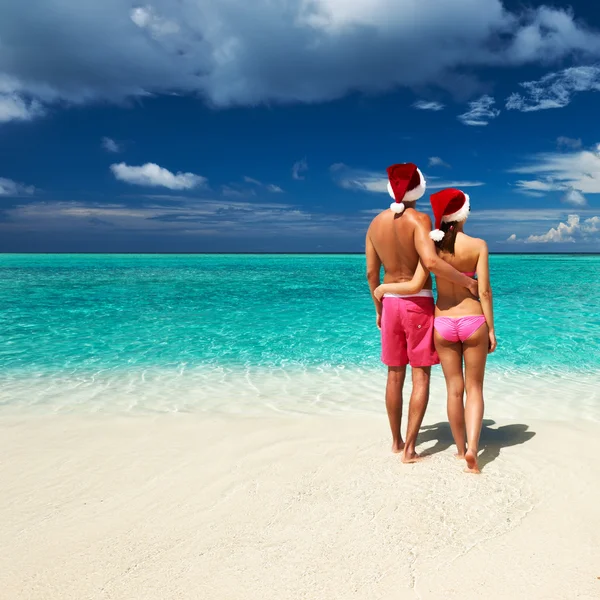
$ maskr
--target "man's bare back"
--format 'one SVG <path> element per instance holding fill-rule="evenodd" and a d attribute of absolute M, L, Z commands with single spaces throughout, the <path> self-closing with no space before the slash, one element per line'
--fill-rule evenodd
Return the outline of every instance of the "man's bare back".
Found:
<path fill-rule="evenodd" d="M 402 215 L 398 215 L 389 210 L 384 211 L 374 218 L 369 228 L 367 235 L 383 265 L 385 273 L 384 278 L 384 283 L 411 281 L 419 262 L 419 256 L 415 243 L 415 231 L 417 227 L 424 227 L 426 231 L 429 231 L 430 222 L 428 216 L 412 208 L 407 208 Z M 432 281 L 430 276 L 423 288 L 432 289 Z"/>

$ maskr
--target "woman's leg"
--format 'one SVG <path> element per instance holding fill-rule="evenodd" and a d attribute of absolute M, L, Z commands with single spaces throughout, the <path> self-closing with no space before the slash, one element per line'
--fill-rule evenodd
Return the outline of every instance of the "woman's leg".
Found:
<path fill-rule="evenodd" d="M 484 411 L 483 386 L 485 368 L 488 352 L 488 328 L 485 323 L 478 329 L 463 344 L 463 352 L 465 364 L 466 396 L 465 418 L 467 431 L 468 448 L 466 456 L 468 471 L 474 473 L 480 473 L 477 461 L 478 446 Z"/>
<path fill-rule="evenodd" d="M 463 402 L 464 386 L 462 363 L 462 343 L 449 342 L 435 330 L 434 338 L 435 344 L 441 363 L 447 386 L 447 413 L 453 437 L 457 447 L 457 457 L 464 458 L 466 449 L 465 430 L 465 419 Z"/>

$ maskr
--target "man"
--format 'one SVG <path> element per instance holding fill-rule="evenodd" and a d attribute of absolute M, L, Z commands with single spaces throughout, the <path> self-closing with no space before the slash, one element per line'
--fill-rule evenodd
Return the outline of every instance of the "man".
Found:
<path fill-rule="evenodd" d="M 439 363 L 433 340 L 434 305 L 431 276 L 420 293 L 405 297 L 386 295 L 380 303 L 372 293 L 380 283 L 380 271 L 383 264 L 385 283 L 411 281 L 420 260 L 428 271 L 469 289 L 476 296 L 477 282 L 462 274 L 437 256 L 434 243 L 430 238 L 431 220 L 429 216 L 416 210 L 416 201 L 425 193 L 426 183 L 420 170 L 412 163 L 394 165 L 388 168 L 388 191 L 394 200 L 390 207 L 374 218 L 369 227 L 366 238 L 367 277 L 376 310 L 377 326 L 381 329 L 382 351 L 382 362 L 388 366 L 386 394 L 386 406 L 392 434 L 392 452 L 402 453 L 402 462 L 415 462 L 419 458 L 415 451 L 417 436 L 428 404 L 431 366 Z M 407 364 L 411 364 L 413 387 L 410 399 L 406 443 L 401 438 L 402 394 Z"/>

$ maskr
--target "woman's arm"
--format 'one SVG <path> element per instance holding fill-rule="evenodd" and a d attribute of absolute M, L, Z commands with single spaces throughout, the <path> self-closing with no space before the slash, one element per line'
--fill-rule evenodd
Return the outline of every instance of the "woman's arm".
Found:
<path fill-rule="evenodd" d="M 377 287 L 374 291 L 374 296 L 380 301 L 385 293 L 391 293 L 404 295 L 408 295 L 418 293 L 423 287 L 429 276 L 429 272 L 424 267 L 421 261 L 420 261 L 411 281 L 406 282 L 382 284 Z"/>
<path fill-rule="evenodd" d="M 494 326 L 493 302 L 492 291 L 490 283 L 489 266 L 489 254 L 487 245 L 483 240 L 478 260 L 476 270 L 479 288 L 479 295 L 482 308 L 489 330 L 489 352 L 491 353 L 495 351 L 497 345 Z"/>

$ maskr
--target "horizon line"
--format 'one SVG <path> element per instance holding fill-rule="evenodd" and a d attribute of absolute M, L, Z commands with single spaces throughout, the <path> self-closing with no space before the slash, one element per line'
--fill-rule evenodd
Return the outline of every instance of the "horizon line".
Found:
<path fill-rule="evenodd" d="M 39 251 L 22 251 L 18 252 L 0 251 L 0 255 L 111 255 L 220 255 L 364 255 L 365 251 L 324 251 L 320 252 L 310 251 L 225 251 L 221 252 L 215 251 L 205 251 L 201 252 L 185 251 L 51 251 L 47 252 Z M 530 252 L 496 252 L 490 251 L 490 255 L 600 255 L 600 251 L 572 251 L 568 252 L 562 251 Z"/>

